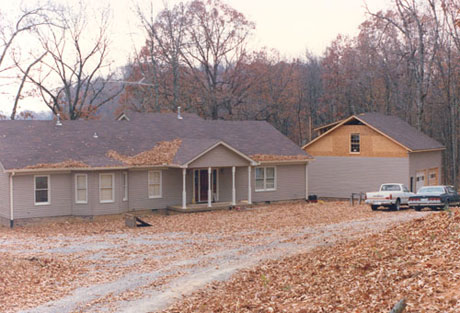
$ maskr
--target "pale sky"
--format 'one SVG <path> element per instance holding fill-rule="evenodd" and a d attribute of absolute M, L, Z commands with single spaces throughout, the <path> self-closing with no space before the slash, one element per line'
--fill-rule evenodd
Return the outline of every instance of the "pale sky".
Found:
<path fill-rule="evenodd" d="M 282 56 L 289 58 L 304 56 L 307 49 L 316 55 L 322 55 L 326 47 L 340 34 L 351 36 L 357 35 L 359 25 L 366 19 L 365 0 L 224 0 L 228 4 L 242 13 L 251 21 L 255 22 L 256 28 L 249 45 L 249 49 L 257 49 L 262 47 L 273 48 L 279 51 Z M 112 51 L 111 57 L 117 66 L 124 65 L 135 47 L 139 48 L 144 42 L 145 38 L 134 11 L 135 4 L 148 8 L 150 0 L 82 0 L 89 6 L 105 6 L 109 3 L 113 13 L 113 20 L 111 33 Z M 23 101 L 22 108 L 36 111 L 47 110 L 40 99 L 28 99 Z M 383 10 L 389 7 L 391 0 L 366 0 L 367 5 L 371 11 Z M 16 12 L 21 2 L 13 0 L 0 0 L 0 11 L 5 12 Z M 10 110 L 14 97 L 0 94 L 0 110 L 8 114 Z M 159 12 L 164 6 L 164 0 L 152 0 L 154 7 Z M 55 0 L 55 2 L 68 3 L 66 2 L 77 3 L 79 0 Z M 171 7 L 180 0 L 168 0 L 167 5 Z M 30 4 L 30 0 L 23 3 Z"/>

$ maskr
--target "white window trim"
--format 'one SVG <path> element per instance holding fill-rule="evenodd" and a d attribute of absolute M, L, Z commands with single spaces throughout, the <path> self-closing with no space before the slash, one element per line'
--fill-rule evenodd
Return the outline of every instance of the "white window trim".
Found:
<path fill-rule="evenodd" d="M 123 201 L 128 201 L 129 189 L 129 179 L 128 172 L 123 172 L 122 175 L 122 179 L 123 179 L 122 183 L 123 189 Z"/>
<path fill-rule="evenodd" d="M 148 198 L 151 199 L 155 199 L 162 198 L 162 171 L 160 170 L 149 170 L 147 174 L 147 190 Z M 153 173 L 156 172 L 160 173 L 160 193 L 159 195 L 155 195 L 151 196 L 149 193 L 150 177 L 150 173 Z"/>
<path fill-rule="evenodd" d="M 359 133 L 350 133 L 349 142 L 349 153 L 352 154 L 360 154 L 361 152 L 361 134 Z M 353 152 L 352 149 L 352 135 L 358 135 L 359 137 L 359 151 L 357 152 Z"/>
<path fill-rule="evenodd" d="M 115 174 L 113 173 L 100 173 L 99 176 L 99 199 L 100 203 L 114 203 L 115 201 Z M 101 200 L 101 177 L 104 175 L 111 175 L 112 177 L 112 200 Z"/>
<path fill-rule="evenodd" d="M 75 174 L 75 203 L 78 204 L 87 204 L 88 202 L 88 178 L 87 174 Z M 78 201 L 78 177 L 81 176 L 85 177 L 85 183 L 86 189 L 85 187 L 86 195 L 86 200 L 84 201 Z"/>
<path fill-rule="evenodd" d="M 266 166 L 264 167 L 256 167 L 254 171 L 254 188 L 255 192 L 259 192 L 276 191 L 277 189 L 277 170 L 276 166 Z M 274 188 L 266 188 L 266 169 L 268 168 L 273 168 L 274 170 Z M 257 182 L 256 175 L 257 169 L 261 169 L 262 168 L 264 169 L 264 188 L 262 189 L 257 189 L 257 187 L 256 180 Z"/>
<path fill-rule="evenodd" d="M 46 205 L 50 205 L 51 203 L 51 191 L 50 193 L 51 188 L 50 179 L 50 175 L 34 175 L 34 205 L 37 206 Z M 47 191 L 48 201 L 46 202 L 37 202 L 36 195 L 36 190 L 37 192 L 36 185 L 36 178 L 38 178 L 39 177 L 47 177 L 48 188 Z"/>

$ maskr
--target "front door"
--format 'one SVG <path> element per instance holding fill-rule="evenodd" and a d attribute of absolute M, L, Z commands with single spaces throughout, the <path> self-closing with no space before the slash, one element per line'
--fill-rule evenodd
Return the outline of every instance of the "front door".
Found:
<path fill-rule="evenodd" d="M 195 178 L 194 180 L 195 188 L 195 198 L 197 202 L 208 202 L 208 172 L 207 168 L 202 170 L 195 170 L 194 174 Z M 213 169 L 211 174 L 212 194 L 213 197 L 212 200 L 217 200 L 217 170 Z"/>
<path fill-rule="evenodd" d="M 207 202 L 208 200 L 208 171 L 206 170 L 200 170 L 199 173 L 199 178 L 200 182 L 199 187 L 200 192 L 199 195 L 199 202 Z"/>

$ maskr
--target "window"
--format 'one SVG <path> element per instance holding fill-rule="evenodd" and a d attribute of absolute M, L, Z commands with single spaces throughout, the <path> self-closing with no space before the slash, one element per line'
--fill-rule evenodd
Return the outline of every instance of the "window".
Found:
<path fill-rule="evenodd" d="M 275 167 L 258 167 L 255 172 L 256 178 L 256 186 L 255 190 L 258 191 L 269 191 L 276 190 L 276 172 Z"/>
<path fill-rule="evenodd" d="M 401 189 L 399 185 L 382 185 L 381 190 L 382 191 L 400 191 Z"/>
<path fill-rule="evenodd" d="M 149 198 L 161 198 L 162 196 L 162 172 L 160 171 L 149 171 L 148 174 L 148 194 Z"/>
<path fill-rule="evenodd" d="M 123 192 L 124 190 L 123 197 L 123 201 L 127 201 L 128 199 L 128 174 L 127 172 L 123 172 Z"/>
<path fill-rule="evenodd" d="M 75 177 L 75 202 L 77 203 L 86 204 L 88 200 L 88 195 L 87 190 L 88 192 L 87 185 L 87 175 L 85 174 L 76 174 Z"/>
<path fill-rule="evenodd" d="M 34 196 L 35 205 L 46 205 L 50 204 L 50 190 L 49 186 L 50 176 L 46 175 L 44 176 L 35 176 L 34 179 L 34 190 L 35 198 Z"/>
<path fill-rule="evenodd" d="M 350 152 L 353 153 L 360 153 L 360 134 L 355 133 L 350 135 Z"/>
<path fill-rule="evenodd" d="M 114 176 L 113 172 L 108 174 L 100 174 L 99 181 L 99 187 L 100 203 L 107 203 L 114 202 Z"/>

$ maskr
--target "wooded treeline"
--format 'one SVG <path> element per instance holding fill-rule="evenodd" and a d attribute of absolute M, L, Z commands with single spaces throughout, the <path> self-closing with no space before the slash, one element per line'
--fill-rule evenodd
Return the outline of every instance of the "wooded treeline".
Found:
<path fill-rule="evenodd" d="M 447 183 L 457 183 L 459 158 L 460 52 L 460 0 L 393 0 L 390 10 L 375 12 L 368 11 L 367 19 L 361 24 L 359 34 L 352 38 L 339 35 L 320 57 L 307 52 L 304 56 L 294 59 L 282 58 L 279 52 L 270 49 L 250 50 L 248 45 L 256 26 L 241 13 L 220 0 L 191 0 L 160 11 L 137 8 L 137 15 L 146 37 L 145 44 L 124 68 L 121 80 L 125 88 L 118 98 L 118 88 L 106 83 L 114 79 L 112 73 L 101 78 L 101 71 L 107 64 L 110 36 L 106 29 L 107 15 L 103 12 L 99 29 L 91 32 L 92 44 L 86 43 L 86 50 L 82 49 L 81 39 L 87 35 L 86 20 L 69 16 L 64 9 L 52 11 L 59 18 L 49 19 L 42 9 L 30 12 L 21 23 L 38 39 L 44 49 L 28 62 L 32 70 L 25 66 L 20 67 L 24 80 L 32 83 L 52 111 L 70 119 L 91 118 L 117 98 L 118 112 L 127 109 L 139 111 L 175 111 L 179 105 L 187 112 L 194 112 L 205 118 L 236 120 L 266 120 L 301 146 L 315 135 L 311 130 L 316 127 L 355 114 L 374 111 L 398 116 L 443 143 L 447 148 L 444 160 L 444 176 Z M 57 76 L 61 82 L 52 87 L 50 75 Z M 65 49 L 73 49 L 73 58 L 68 59 Z M 308 37 L 297 40 L 308 42 Z"/>
<path fill-rule="evenodd" d="M 375 111 L 398 116 L 446 145 L 444 178 L 450 183 L 457 182 L 459 105 L 460 101 L 460 2 L 456 0 L 394 0 L 392 9 L 386 11 L 368 12 L 368 18 L 360 27 L 359 35 L 353 38 L 338 36 L 321 57 L 309 54 L 294 60 L 283 59 L 273 50 L 250 51 L 246 49 L 247 40 L 254 27 L 243 15 L 221 2 L 196 0 L 165 10 L 155 16 L 147 16 L 139 11 L 147 36 L 146 44 L 127 68 L 126 79 L 133 82 L 142 81 L 151 85 L 128 85 L 121 99 L 122 106 L 139 111 L 152 111 L 173 110 L 179 105 L 206 118 L 217 119 L 245 119 L 266 120 L 300 145 L 311 139 L 311 128 L 359 113 Z"/>

